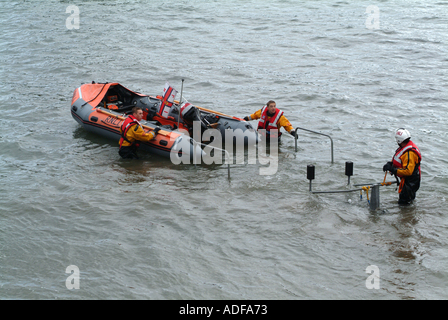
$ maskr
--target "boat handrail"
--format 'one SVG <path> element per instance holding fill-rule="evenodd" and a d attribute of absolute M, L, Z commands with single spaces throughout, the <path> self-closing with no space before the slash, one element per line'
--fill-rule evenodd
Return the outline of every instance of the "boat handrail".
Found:
<path fill-rule="evenodd" d="M 297 141 L 298 137 L 297 132 L 298 129 L 302 130 L 316 134 L 325 136 L 329 138 L 331 142 L 331 163 L 334 163 L 334 159 L 333 144 L 333 140 L 330 135 L 324 134 L 320 132 L 315 131 L 299 127 L 296 127 L 295 129 L 296 133 L 294 138 L 295 140 L 295 152 L 299 151 L 298 150 Z"/>

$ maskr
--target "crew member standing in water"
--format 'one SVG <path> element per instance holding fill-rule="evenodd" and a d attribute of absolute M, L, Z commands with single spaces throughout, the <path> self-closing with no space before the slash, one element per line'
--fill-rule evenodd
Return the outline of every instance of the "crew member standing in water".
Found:
<path fill-rule="evenodd" d="M 152 140 L 157 134 L 160 129 L 158 127 L 149 133 L 146 133 L 143 129 L 139 121 L 141 121 L 143 117 L 143 113 L 142 109 L 138 107 L 134 107 L 132 110 L 133 114 L 128 116 L 121 126 L 121 138 L 119 142 L 120 147 L 119 154 L 122 158 L 127 159 L 138 159 L 137 153 L 136 153 L 139 146 L 138 141 L 146 142 Z"/>
<path fill-rule="evenodd" d="M 410 140 L 411 136 L 408 130 L 401 128 L 396 130 L 395 137 L 396 141 L 400 147 L 396 151 L 392 161 L 386 163 L 383 167 L 384 172 L 389 171 L 401 179 L 399 187 L 399 204 L 409 204 L 416 198 L 416 193 L 420 186 L 421 176 L 421 170 L 420 166 L 421 160 L 421 153 L 417 146 Z"/>
<path fill-rule="evenodd" d="M 268 142 L 270 138 L 278 138 L 280 142 L 281 135 L 280 128 L 282 127 L 288 132 L 295 137 L 295 132 L 291 124 L 287 118 L 283 115 L 283 111 L 277 109 L 275 101 L 271 100 L 262 108 L 249 116 L 244 117 L 244 120 L 248 121 L 258 119 L 260 119 L 258 125 L 258 130 L 262 129 L 266 129 L 266 141 Z M 277 134 L 271 133 L 272 129 L 278 129 Z"/>

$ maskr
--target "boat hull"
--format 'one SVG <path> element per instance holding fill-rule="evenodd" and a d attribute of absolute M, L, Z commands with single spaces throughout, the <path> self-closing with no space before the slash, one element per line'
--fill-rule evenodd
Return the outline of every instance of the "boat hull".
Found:
<path fill-rule="evenodd" d="M 123 122 L 126 118 L 126 115 L 121 115 L 100 107 L 93 107 L 83 99 L 80 98 L 72 103 L 71 112 L 72 116 L 85 130 L 114 141 L 118 144 L 121 137 L 120 129 Z M 192 142 L 190 142 L 191 138 L 182 133 L 165 130 L 160 130 L 158 135 L 149 142 L 140 142 L 140 149 L 145 150 L 163 157 L 173 157 L 172 152 L 178 157 L 183 156 L 192 159 L 194 154 L 197 157 L 205 154 L 200 147 Z M 156 125 L 146 121 L 141 121 L 143 129 L 148 133 L 154 129 Z"/>
<path fill-rule="evenodd" d="M 141 94 L 130 90 L 117 83 L 94 83 L 83 85 L 75 90 L 72 98 L 71 111 L 72 116 L 85 130 L 118 142 L 121 137 L 120 129 L 123 122 L 132 111 L 132 107 L 140 107 L 143 111 L 145 120 L 140 121 L 145 132 L 149 132 L 156 127 L 162 127 L 158 135 L 150 141 L 140 143 L 140 148 L 164 157 L 172 157 L 173 153 L 180 157 L 195 157 L 196 161 L 205 154 L 201 147 L 207 144 L 220 148 L 239 145 L 254 145 L 259 142 L 259 137 L 256 131 L 250 124 L 242 119 L 199 107 L 201 121 L 210 124 L 210 130 L 196 130 L 192 127 L 188 127 L 179 118 L 179 108 L 178 104 L 172 107 L 167 118 L 161 117 L 158 112 L 161 102 L 161 97 L 155 97 Z M 216 138 L 220 138 L 220 143 L 217 143 Z"/>

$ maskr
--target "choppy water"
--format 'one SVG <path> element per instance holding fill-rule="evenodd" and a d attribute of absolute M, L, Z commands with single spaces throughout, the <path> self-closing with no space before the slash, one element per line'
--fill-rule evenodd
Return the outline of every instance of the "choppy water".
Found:
<path fill-rule="evenodd" d="M 448 291 L 447 153 L 448 7 L 445 1 L 379 1 L 379 29 L 366 28 L 368 1 L 122 1 L 83 1 L 79 8 L 79 29 L 69 30 L 66 25 L 68 1 L 3 1 L 0 7 L 0 194 L 0 299 L 429 299 L 446 299 Z M 257 110 L 270 99 L 274 99 L 293 125 L 330 134 L 334 140 L 334 164 L 330 162 L 330 140 L 299 131 L 299 152 L 295 153 L 293 140 L 285 137 L 280 148 L 278 170 L 275 175 L 259 176 L 260 165 L 233 165 L 229 182 L 225 166 L 175 166 L 169 160 L 145 153 L 139 161 L 124 161 L 119 158 L 117 144 L 83 131 L 69 113 L 73 89 L 91 80 L 117 82 L 133 90 L 148 94 L 160 94 L 166 80 L 180 90 L 181 78 L 185 78 L 184 97 L 198 105 L 242 117 Z M 394 187 L 381 189 L 381 211 L 370 212 L 365 197 L 359 201 L 359 194 L 310 194 L 305 166 L 313 163 L 317 168 L 312 190 L 346 189 L 345 161 L 354 161 L 353 183 L 383 181 L 382 167 L 396 149 L 392 131 L 399 127 L 407 127 L 423 155 L 421 188 L 413 205 L 399 208 Z M 66 289 L 67 267 L 74 264 L 80 269 L 80 289 Z M 367 266 L 376 265 L 380 272 L 380 289 L 366 289 Z"/>

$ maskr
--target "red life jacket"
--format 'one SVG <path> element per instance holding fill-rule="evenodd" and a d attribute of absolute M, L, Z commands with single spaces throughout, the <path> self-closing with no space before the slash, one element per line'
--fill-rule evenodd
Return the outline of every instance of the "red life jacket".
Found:
<path fill-rule="evenodd" d="M 278 130 L 278 123 L 280 118 L 283 114 L 283 113 L 284 112 L 277 108 L 274 115 L 269 118 L 271 119 L 267 120 L 268 114 L 267 116 L 268 110 L 267 106 L 264 106 L 261 111 L 261 116 L 258 125 L 258 130 L 261 129 L 265 129 L 267 134 L 270 134 L 270 131 L 276 129 L 274 130 Z M 278 137 L 282 134 L 278 131 Z"/>
<path fill-rule="evenodd" d="M 132 145 L 134 144 L 137 146 L 139 145 L 134 142 L 129 141 L 126 137 L 128 130 L 135 124 L 140 125 L 139 121 L 132 115 L 129 115 L 125 120 L 122 125 L 121 128 L 121 138 L 119 142 L 120 148 L 121 148 L 123 141 L 126 141 Z"/>
<path fill-rule="evenodd" d="M 402 168 L 403 166 L 401 159 L 402 155 L 409 150 L 415 152 L 417 155 L 419 160 L 417 164 L 416 163 L 416 167 L 418 167 L 419 176 L 421 176 L 421 172 L 420 165 L 421 159 L 422 159 L 420 151 L 416 145 L 411 141 L 410 141 L 403 147 L 399 147 L 396 151 L 394 156 L 392 160 L 393 164 L 394 167 L 398 168 Z"/>

